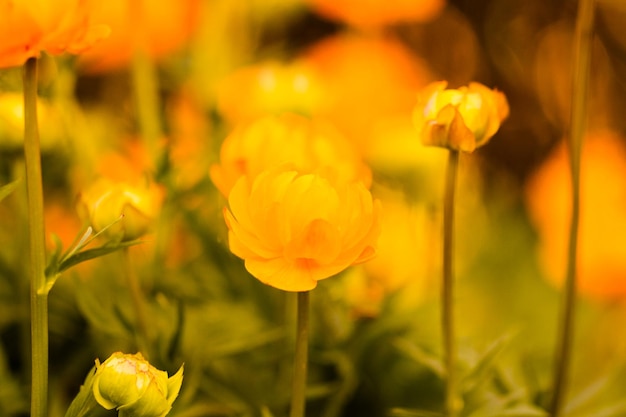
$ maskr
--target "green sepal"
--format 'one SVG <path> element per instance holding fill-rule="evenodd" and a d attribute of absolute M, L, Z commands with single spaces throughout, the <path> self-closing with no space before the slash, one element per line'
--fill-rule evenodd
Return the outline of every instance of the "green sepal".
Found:
<path fill-rule="evenodd" d="M 95 415 L 99 410 L 101 408 L 93 396 L 93 384 L 96 367 L 94 366 L 89 372 L 79 392 L 73 400 L 68 409 L 64 417 L 85 417 Z"/>

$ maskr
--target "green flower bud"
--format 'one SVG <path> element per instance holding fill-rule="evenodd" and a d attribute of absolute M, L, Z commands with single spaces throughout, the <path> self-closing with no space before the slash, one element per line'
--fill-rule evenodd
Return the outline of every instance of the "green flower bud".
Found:
<path fill-rule="evenodd" d="M 117 409 L 119 417 L 164 417 L 169 413 L 182 385 L 183 373 L 183 367 L 180 368 L 176 374 L 168 378 L 167 372 L 156 369 L 140 353 L 134 354 L 125 354 L 117 351 L 101 364 L 96 360 L 96 371 L 93 382 L 93 393 L 96 400 L 101 406 L 108 410 Z"/>

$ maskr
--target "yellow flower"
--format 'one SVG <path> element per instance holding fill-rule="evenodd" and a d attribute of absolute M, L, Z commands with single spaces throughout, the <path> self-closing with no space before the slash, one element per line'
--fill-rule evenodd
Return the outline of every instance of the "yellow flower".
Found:
<path fill-rule="evenodd" d="M 239 122 L 252 119 L 263 115 L 290 112 L 309 115 L 314 114 L 323 106 L 324 94 L 317 76 L 310 66 L 303 62 L 296 62 L 288 64 L 272 61 L 268 61 L 256 65 L 242 68 L 234 72 L 220 82 L 218 89 L 218 108 L 221 114 L 230 122 Z M 242 101 L 241 96 L 246 96 L 246 100 Z"/>
<path fill-rule="evenodd" d="M 0 149 L 7 150 L 19 149 L 23 147 L 24 133 L 24 99 L 22 93 L 4 93 L 0 95 Z M 38 97 L 37 104 L 37 109 L 39 124 L 47 128 L 41 129 L 40 138 L 40 145 L 43 151 L 46 151 L 61 143 L 65 133 L 58 113 L 47 100 Z"/>
<path fill-rule="evenodd" d="M 163 417 L 169 413 L 182 385 L 183 373 L 183 367 L 180 368 L 176 374 L 168 378 L 167 372 L 158 370 L 142 357 L 141 353 L 133 354 L 124 354 L 120 352 L 115 352 L 102 365 L 96 359 L 96 371 L 93 382 L 93 393 L 96 400 L 101 406 L 108 410 L 116 408 L 120 417 Z"/>
<path fill-rule="evenodd" d="M 94 2 L 92 16 L 107 23 L 111 28 L 111 36 L 95 45 L 79 57 L 79 67 L 88 72 L 101 72 L 119 69 L 127 65 L 138 47 L 152 59 L 162 58 L 180 49 L 187 43 L 198 26 L 201 6 L 201 0 L 147 0 L 141 1 L 110 0 Z"/>
<path fill-rule="evenodd" d="M 362 181 L 368 188 L 371 182 L 371 172 L 351 144 L 329 125 L 304 117 L 291 114 L 284 114 L 280 116 L 268 116 L 237 128 L 225 139 L 220 152 L 220 164 L 212 166 L 210 170 L 211 179 L 223 195 L 227 196 L 235 183 L 243 174 L 252 178 L 267 169 L 274 168 L 283 164 L 289 164 L 300 173 L 316 173 L 346 181 Z"/>
<path fill-rule="evenodd" d="M 22 65 L 28 58 L 38 57 L 42 50 L 54 55 L 66 52 L 77 54 L 82 52 L 98 41 L 107 37 L 110 31 L 109 27 L 101 24 L 92 24 L 91 19 L 91 3 L 87 0 L 0 0 L 0 14 L 2 21 L 0 28 L 0 68 Z"/>
<path fill-rule="evenodd" d="M 418 101 L 413 114 L 413 120 L 422 141 L 425 145 L 445 147 L 457 151 L 473 152 L 476 148 L 486 144 L 499 128 L 502 121 L 508 116 L 509 110 L 508 104 L 505 96 L 496 90 L 492 90 L 481 84 L 474 82 L 465 87 L 457 89 L 446 89 L 447 82 L 442 81 L 429 84 L 418 96 Z"/>
<path fill-rule="evenodd" d="M 96 233 L 108 227 L 105 233 L 112 239 L 127 240 L 133 240 L 147 233 L 150 229 L 159 209 L 160 193 L 157 188 L 148 186 L 134 186 L 124 183 L 116 183 L 106 179 L 101 179 L 95 183 L 85 192 L 80 196 L 79 207 L 80 214 L 89 221 Z"/>
<path fill-rule="evenodd" d="M 288 291 L 307 291 L 316 287 L 318 281 L 332 276 L 354 264 L 366 261 L 374 255 L 376 241 L 380 231 L 380 205 L 362 183 L 356 182 L 335 184 L 323 177 L 315 174 L 303 174 L 287 169 L 274 169 L 262 173 L 253 181 L 244 176 L 236 183 L 229 196 L 230 210 L 224 208 L 224 216 L 229 229 L 229 249 L 237 256 L 245 260 L 245 268 L 259 280 L 276 288 Z"/>
<path fill-rule="evenodd" d="M 440 14 L 446 4 L 445 0 L 306 0 L 316 12 L 328 18 L 346 23 L 353 26 L 366 28 L 377 27 L 402 23 L 430 21 Z"/>
<path fill-rule="evenodd" d="M 577 257 L 578 279 L 578 290 L 581 295 L 607 301 L 622 300 L 626 298 L 626 247 L 623 243 L 623 237 L 626 233 L 626 149 L 624 145 L 624 137 L 611 131 L 590 132 L 585 138 L 580 183 L 580 204 L 579 245 Z M 529 179 L 526 191 L 527 203 L 530 217 L 537 230 L 539 239 L 538 250 L 539 261 L 546 277 L 551 283 L 558 287 L 563 285 L 568 251 L 567 244 L 571 214 L 571 186 L 569 156 L 566 145 L 562 143 L 555 149 Z"/>

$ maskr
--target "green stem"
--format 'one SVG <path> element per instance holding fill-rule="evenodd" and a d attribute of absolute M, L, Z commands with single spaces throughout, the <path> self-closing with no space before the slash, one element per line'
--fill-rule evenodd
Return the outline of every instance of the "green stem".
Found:
<path fill-rule="evenodd" d="M 133 57 L 132 68 L 132 78 L 134 90 L 135 107 L 137 112 L 139 130 L 142 137 L 145 142 L 155 169 L 158 169 L 161 156 L 158 142 L 162 136 L 162 128 L 160 120 L 160 102 L 158 94 L 158 84 L 156 70 L 151 60 L 146 53 L 138 49 Z"/>
<path fill-rule="evenodd" d="M 309 311 L 309 291 L 297 292 L 297 331 L 294 364 L 294 372 L 292 390 L 291 406 L 290 417 L 305 417 L 305 404 L 306 386 L 308 353 L 308 333 Z"/>
<path fill-rule="evenodd" d="M 580 164 L 582 144 L 587 118 L 587 109 L 586 104 L 590 66 L 591 47 L 593 35 L 594 5 L 593 0 L 579 0 L 578 13 L 575 36 L 573 70 L 572 103 L 570 125 L 570 153 L 572 196 L 572 211 L 570 227 L 566 278 L 563 298 L 558 340 L 556 346 L 552 403 L 550 409 L 553 417 L 561 415 L 563 405 L 571 358 L 571 349 L 574 337 L 574 324 L 576 305 L 578 236 L 580 209 Z"/>
<path fill-rule="evenodd" d="M 144 298 L 139 279 L 132 266 L 130 257 L 129 248 L 124 248 L 122 252 L 124 267 L 124 273 L 131 297 L 136 320 L 136 339 L 137 347 L 148 360 L 150 352 L 148 351 L 151 339 L 148 333 L 145 304 L 145 298 Z"/>
<path fill-rule="evenodd" d="M 46 259 L 44 221 L 43 189 L 42 180 L 40 147 L 37 116 L 37 62 L 36 58 L 31 58 L 24 65 L 24 117 L 25 123 L 24 148 L 28 202 L 29 237 L 30 259 L 30 286 L 31 320 L 32 385 L 31 392 L 31 417 L 47 417 L 48 385 L 48 303 L 45 276 Z"/>
<path fill-rule="evenodd" d="M 441 296 L 442 300 L 442 327 L 444 359 L 446 372 L 445 410 L 448 417 L 453 417 L 457 415 L 457 395 L 455 366 L 456 360 L 454 313 L 453 309 L 454 295 L 453 263 L 454 231 L 454 217 L 455 193 L 459 161 L 459 152 L 450 149 L 446 175 L 443 214 L 443 275 Z"/>

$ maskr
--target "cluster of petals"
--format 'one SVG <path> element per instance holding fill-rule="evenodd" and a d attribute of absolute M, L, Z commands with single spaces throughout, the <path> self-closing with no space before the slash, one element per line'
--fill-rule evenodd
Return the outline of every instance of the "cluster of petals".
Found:
<path fill-rule="evenodd" d="M 279 116 L 266 116 L 238 127 L 225 139 L 220 152 L 220 163 L 212 166 L 210 170 L 211 179 L 223 195 L 228 196 L 236 181 L 243 175 L 253 178 L 264 171 L 287 163 L 295 170 L 302 173 L 315 173 L 345 181 L 361 181 L 369 188 L 371 181 L 371 172 L 351 143 L 328 124 L 321 121 L 293 114 L 286 113 Z"/>
<path fill-rule="evenodd" d="M 244 176 L 239 179 L 229 194 L 229 209 L 224 209 L 224 214 L 229 231 L 229 244 L 231 252 L 245 260 L 245 267 L 252 275 L 264 283 L 284 291 L 307 291 L 316 287 L 318 281 L 332 276 L 355 264 L 366 261 L 375 255 L 376 241 L 380 232 L 380 206 L 362 182 L 335 182 L 317 174 L 303 173 L 284 167 L 264 171 L 255 178 Z"/>
<path fill-rule="evenodd" d="M 2 16 L 2 25 L 0 25 L 0 68 L 19 66 L 26 62 L 29 58 L 37 57 L 44 51 L 50 54 L 57 55 L 65 52 L 75 54 L 81 53 L 98 41 L 108 36 L 110 30 L 108 26 L 101 24 L 96 24 L 91 21 L 91 5 L 89 0 L 0 0 L 0 16 Z"/>
<path fill-rule="evenodd" d="M 438 81 L 430 84 L 419 93 L 417 103 L 413 113 L 414 124 L 424 145 L 443 147 L 458 151 L 471 152 L 488 142 L 498 130 L 502 121 L 508 116 L 509 108 L 506 98 L 500 91 L 490 89 L 482 84 L 475 82 L 458 89 L 446 89 L 447 81 Z"/>

